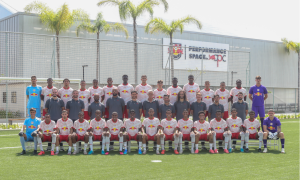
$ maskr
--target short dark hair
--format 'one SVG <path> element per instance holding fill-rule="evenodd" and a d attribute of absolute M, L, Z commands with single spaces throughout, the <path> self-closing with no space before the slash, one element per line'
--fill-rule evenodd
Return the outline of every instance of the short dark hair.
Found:
<path fill-rule="evenodd" d="M 130 112 L 134 112 L 135 114 L 135 110 L 133 109 L 131 109 Z"/>
<path fill-rule="evenodd" d="M 189 77 L 193 77 L 195 76 L 191 74 L 191 75 L 188 76 L 189 79 Z"/>
<path fill-rule="evenodd" d="M 163 83 L 163 80 L 158 80 L 157 83 Z"/>
<path fill-rule="evenodd" d="M 93 79 L 93 81 L 97 81 L 98 83 L 98 80 L 97 79 Z"/>
<path fill-rule="evenodd" d="M 269 109 L 268 112 L 276 112 L 272 109 Z"/>
<path fill-rule="evenodd" d="M 167 94 L 165 94 L 164 97 L 171 97 Z"/>
<path fill-rule="evenodd" d="M 32 78 L 30 79 L 35 78 L 37 77 L 34 75 L 30 77 Z"/>
<path fill-rule="evenodd" d="M 66 77 L 63 81 L 64 84 L 65 81 L 69 81 L 69 82 L 71 81 L 67 78 Z"/>
<path fill-rule="evenodd" d="M 216 113 L 220 112 L 221 113 L 222 113 L 221 110 L 217 110 Z"/>
<path fill-rule="evenodd" d="M 236 82 L 243 82 L 239 79 L 237 79 Z"/>
<path fill-rule="evenodd" d="M 261 75 L 260 77 L 259 75 L 254 78 L 256 79 L 261 79 Z"/>
<path fill-rule="evenodd" d="M 225 85 L 225 82 L 223 81 L 221 82 L 220 83 L 220 84 L 224 83 Z"/>
<path fill-rule="evenodd" d="M 125 74 L 121 77 L 123 77 L 127 76 L 128 78 L 128 76 L 129 75 Z"/>
<path fill-rule="evenodd" d="M 220 95 L 216 94 L 215 93 L 214 98 L 218 96 L 219 98 L 219 96 Z"/>
<path fill-rule="evenodd" d="M 50 117 L 50 115 L 51 114 L 47 113 L 46 112 L 45 117 L 49 115 Z"/>
<path fill-rule="evenodd" d="M 35 111 L 36 113 L 36 109 L 34 108 L 30 108 L 30 112 L 33 111 Z"/>
<path fill-rule="evenodd" d="M 231 111 L 232 112 L 233 111 L 237 111 L 237 109 L 236 108 L 232 108 Z"/>
<path fill-rule="evenodd" d="M 238 94 L 242 94 L 243 96 L 243 93 L 242 92 L 238 92 Z"/>
<path fill-rule="evenodd" d="M 200 114 L 204 114 L 205 115 L 204 111 L 199 111 L 198 113 L 198 117 Z"/>
<path fill-rule="evenodd" d="M 85 80 L 81 80 L 81 82 L 87 82 Z"/>
<path fill-rule="evenodd" d="M 250 114 L 254 114 L 256 113 L 252 110 L 248 113 Z"/>
<path fill-rule="evenodd" d="M 131 94 L 136 93 L 137 95 L 137 91 L 131 91 Z"/>
<path fill-rule="evenodd" d="M 142 75 L 141 78 L 144 77 L 148 78 L 147 77 L 147 75 Z"/>

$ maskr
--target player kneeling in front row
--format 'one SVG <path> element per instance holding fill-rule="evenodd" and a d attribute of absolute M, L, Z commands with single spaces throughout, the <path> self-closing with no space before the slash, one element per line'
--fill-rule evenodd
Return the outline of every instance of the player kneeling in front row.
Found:
<path fill-rule="evenodd" d="M 166 118 L 161 121 L 161 125 L 163 129 L 164 136 L 160 139 L 161 147 L 162 149 L 161 154 L 165 154 L 164 143 L 166 141 L 174 141 L 177 124 L 177 122 L 176 120 L 172 118 L 172 112 L 169 108 L 167 111 L 166 109 Z M 176 148 L 174 151 L 175 154 L 178 154 L 178 152 Z M 177 137 L 177 142 L 175 142 L 177 145 L 176 145 L 178 148 L 178 138 Z M 178 132 L 178 130 L 176 131 Z M 177 134 L 178 137 L 178 133 Z"/>
<path fill-rule="evenodd" d="M 191 133 L 194 133 L 195 135 L 195 152 L 192 151 L 192 153 L 197 153 L 199 152 L 198 147 L 198 142 L 201 141 L 209 141 L 210 147 L 210 148 L 209 152 L 213 154 L 214 154 L 214 150 L 211 148 L 213 148 L 213 144 L 215 144 L 214 139 L 215 131 L 211 131 L 211 128 L 209 122 L 205 121 L 205 115 L 204 111 L 200 111 L 199 113 L 198 111 L 199 121 L 194 121 L 194 126 Z M 192 144 L 193 146 L 193 141 Z M 216 150 L 216 147 L 215 148 Z"/>
<path fill-rule="evenodd" d="M 266 153 L 267 151 L 267 139 L 276 139 L 280 138 L 281 139 L 281 143 L 282 147 L 281 153 L 285 153 L 284 147 L 284 143 L 285 141 L 283 132 L 281 132 L 281 124 L 280 120 L 276 117 L 274 116 L 275 114 L 272 108 L 268 112 L 269 117 L 264 120 L 263 123 L 264 133 L 263 135 L 264 151 L 262 152 Z"/>
<path fill-rule="evenodd" d="M 49 113 L 45 114 L 45 120 L 41 122 L 39 130 L 37 136 L 37 141 L 41 151 L 40 152 L 38 155 L 42 155 L 45 154 L 45 153 L 42 146 L 42 142 L 52 142 L 51 151 L 51 155 L 54 155 L 54 149 L 56 141 L 56 127 L 55 122 L 51 120 L 50 115 L 51 114 L 47 114 Z"/>
<path fill-rule="evenodd" d="M 217 147 L 216 146 L 216 140 L 224 140 L 223 136 L 224 138 L 225 136 L 225 146 L 224 151 L 225 153 L 229 153 L 228 148 L 227 150 L 228 144 L 231 140 L 231 132 L 229 131 L 225 120 L 221 118 L 222 114 L 220 110 L 217 110 L 216 113 L 216 118 L 212 119 L 210 122 L 211 130 L 216 132 L 215 136 L 214 137 L 214 147 Z M 215 148 L 215 153 L 218 153 L 217 149 Z"/>
<path fill-rule="evenodd" d="M 135 111 L 136 110 L 132 109 L 130 111 L 130 119 L 126 119 L 124 123 L 124 125 L 127 131 L 128 135 L 128 146 L 129 148 L 131 144 L 131 140 L 134 140 L 138 142 L 138 154 L 142 154 L 142 138 L 143 140 L 142 133 L 142 124 L 140 120 L 135 118 Z M 127 155 L 127 152 L 125 149 L 124 154 L 125 154 L 125 150 L 126 152 Z"/>
<path fill-rule="evenodd" d="M 261 152 L 261 148 L 263 139 L 263 133 L 260 129 L 260 124 L 259 120 L 255 119 L 255 113 L 254 111 L 250 111 L 249 114 L 250 118 L 245 120 L 243 125 L 246 131 L 245 132 L 245 139 L 246 149 L 248 149 L 248 145 L 249 139 L 259 139 L 259 147 L 258 152 Z M 241 146 L 242 148 L 243 144 L 243 142 Z"/>
<path fill-rule="evenodd" d="M 192 143 L 192 147 L 191 151 L 194 152 L 195 135 L 194 132 L 191 132 L 193 125 L 193 121 L 189 119 L 189 114 L 187 110 L 185 108 L 183 111 L 183 118 L 179 120 L 177 126 L 179 129 L 179 144 L 180 148 L 179 152 L 181 155 L 183 151 L 182 146 L 182 141 L 191 141 Z M 175 151 L 177 148 L 175 144 L 175 146 Z M 199 138 L 198 134 L 197 137 L 198 138 Z M 175 136 L 176 138 L 178 137 L 176 136 Z M 191 140 L 192 138 L 192 142 Z"/>
<path fill-rule="evenodd" d="M 149 117 L 144 119 L 144 120 L 142 124 L 144 129 L 145 129 L 146 133 L 143 133 L 143 138 L 142 143 L 143 141 L 143 147 L 144 149 L 143 154 L 146 154 L 146 142 L 149 141 L 153 141 L 157 142 L 158 140 L 158 128 L 160 124 L 160 123 L 159 119 L 154 117 L 154 109 L 152 108 L 151 107 L 148 111 Z M 160 145 L 158 144 L 157 143 L 156 153 L 159 154 L 159 152 L 158 150 Z"/>
<path fill-rule="evenodd" d="M 229 130 L 231 133 L 231 139 L 241 139 L 241 146 L 240 151 L 243 152 L 244 152 L 243 145 L 244 147 L 245 138 L 245 134 L 248 138 L 246 141 L 246 147 L 245 152 L 247 152 L 249 151 L 248 146 L 249 136 L 249 132 L 245 132 L 243 126 L 243 122 L 241 118 L 239 117 L 237 117 L 237 110 L 234 108 L 232 108 L 231 112 L 232 116 L 229 118 L 228 118 L 226 122 Z M 231 141 L 230 139 L 229 144 L 229 152 L 232 152 Z"/>
<path fill-rule="evenodd" d="M 102 141 L 102 151 L 104 154 L 105 144 L 105 139 L 104 137 L 102 138 L 103 129 L 106 127 L 106 123 L 104 119 L 101 118 L 102 114 L 100 110 L 96 110 L 95 113 L 95 118 L 91 120 L 90 125 L 90 127 L 88 131 L 89 133 L 89 142 L 90 150 L 88 154 L 89 155 L 93 154 L 94 153 L 93 148 L 93 141 Z"/>

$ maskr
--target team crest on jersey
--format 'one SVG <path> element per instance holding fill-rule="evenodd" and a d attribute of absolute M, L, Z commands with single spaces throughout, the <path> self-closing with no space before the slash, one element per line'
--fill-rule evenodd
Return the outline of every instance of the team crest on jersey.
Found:
<path fill-rule="evenodd" d="M 256 90 L 259 91 L 259 89 Z"/>
<path fill-rule="evenodd" d="M 180 43 L 173 43 L 173 50 L 172 48 L 173 52 L 173 56 L 174 60 L 176 60 L 180 59 L 182 54 L 183 54 L 182 44 Z"/>

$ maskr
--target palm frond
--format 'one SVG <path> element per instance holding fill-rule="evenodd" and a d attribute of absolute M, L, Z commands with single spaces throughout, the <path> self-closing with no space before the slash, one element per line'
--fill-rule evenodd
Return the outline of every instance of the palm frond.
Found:
<path fill-rule="evenodd" d="M 119 5 L 120 1 L 116 0 L 100 0 L 97 4 L 98 6 L 113 5 Z"/>
<path fill-rule="evenodd" d="M 78 36 L 80 32 L 81 31 L 85 30 L 91 33 L 95 33 L 96 31 L 96 30 L 95 26 L 89 23 L 83 22 L 77 26 L 76 29 L 76 35 Z"/>
<path fill-rule="evenodd" d="M 159 18 L 155 18 L 151 20 L 146 24 L 145 28 L 145 32 L 148 33 L 154 34 L 155 33 L 163 33 L 167 35 L 171 35 L 170 34 L 172 31 L 172 29 L 163 19 Z"/>
<path fill-rule="evenodd" d="M 137 9 L 136 17 L 137 15 L 137 17 L 141 15 L 146 11 L 148 11 L 151 17 L 153 17 L 153 7 L 158 6 L 160 3 L 158 1 L 154 0 L 145 0 L 139 4 L 136 9 Z"/>

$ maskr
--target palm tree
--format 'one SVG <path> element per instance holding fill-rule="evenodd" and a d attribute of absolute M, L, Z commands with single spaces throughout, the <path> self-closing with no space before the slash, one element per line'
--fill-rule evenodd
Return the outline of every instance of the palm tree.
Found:
<path fill-rule="evenodd" d="M 174 70 L 173 51 L 173 44 L 172 40 L 173 36 L 174 33 L 179 30 L 181 34 L 183 33 L 184 29 L 184 25 L 192 23 L 195 24 L 200 30 L 202 27 L 202 23 L 198 20 L 197 19 L 190 16 L 188 16 L 182 19 L 174 20 L 169 24 L 166 23 L 163 19 L 159 18 L 155 18 L 151 20 L 147 24 L 145 28 L 145 32 L 148 33 L 150 32 L 151 34 L 156 33 L 162 33 L 170 37 L 170 43 L 169 54 L 173 54 L 171 56 L 171 76 L 173 79 L 174 75 Z"/>
<path fill-rule="evenodd" d="M 35 12 L 39 14 L 41 22 L 51 31 L 56 33 L 56 47 L 57 59 L 58 75 L 59 79 L 61 77 L 60 68 L 60 54 L 59 35 L 60 33 L 66 31 L 77 21 L 83 22 L 87 22 L 89 21 L 88 16 L 85 12 L 79 9 L 71 11 L 70 11 L 68 6 L 67 4 L 63 4 L 57 11 L 55 11 L 50 8 L 44 3 L 36 1 L 33 2 L 29 4 L 24 8 L 25 12 Z"/>
<path fill-rule="evenodd" d="M 101 32 L 103 32 L 107 33 L 110 31 L 121 31 L 125 33 L 127 39 L 128 37 L 128 33 L 127 29 L 123 26 L 124 25 L 119 23 L 111 24 L 107 23 L 103 18 L 102 13 L 98 13 L 96 20 L 95 20 L 92 25 L 89 21 L 89 23 L 83 22 L 79 25 L 77 27 L 76 31 L 78 36 L 81 30 L 85 30 L 91 33 L 96 33 L 97 35 L 97 49 L 96 68 L 96 79 L 100 78 L 99 77 L 99 61 L 100 45 L 99 36 Z"/>
<path fill-rule="evenodd" d="M 168 9 L 168 4 L 166 0 L 146 0 L 142 1 L 139 5 L 135 6 L 130 0 L 100 0 L 100 2 L 96 4 L 99 6 L 107 5 L 111 5 L 118 6 L 119 8 L 119 12 L 120 18 L 123 22 L 124 21 L 130 18 L 133 20 L 133 26 L 134 46 L 134 58 L 135 78 L 135 84 L 137 84 L 137 65 L 138 61 L 137 46 L 137 18 L 141 16 L 144 12 L 148 12 L 151 16 L 152 18 L 153 14 L 153 7 L 158 6 L 161 2 L 164 6 L 165 10 L 165 13 Z"/>
<path fill-rule="evenodd" d="M 300 111 L 300 106 L 299 101 L 300 103 L 300 96 L 299 98 L 300 92 L 300 43 L 295 42 L 291 41 L 289 41 L 285 38 L 283 38 L 281 39 L 284 45 L 287 52 L 290 53 L 290 51 L 293 51 L 297 53 L 298 55 L 298 111 Z"/>

